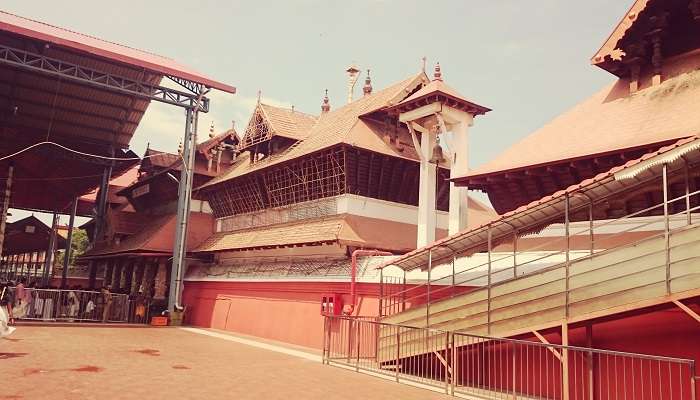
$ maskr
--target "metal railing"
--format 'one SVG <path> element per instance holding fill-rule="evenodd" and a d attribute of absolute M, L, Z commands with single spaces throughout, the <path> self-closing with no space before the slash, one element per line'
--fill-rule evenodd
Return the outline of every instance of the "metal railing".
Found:
<path fill-rule="evenodd" d="M 25 288 L 25 294 L 23 299 L 16 296 L 16 288 L 11 288 L 13 293 L 13 317 L 18 320 L 36 321 L 89 322 L 149 323 L 150 302 L 141 298 L 131 297 L 125 294 L 111 294 L 107 296 L 97 291 Z"/>
<path fill-rule="evenodd" d="M 485 336 L 390 324 L 364 319 L 330 316 L 325 318 L 324 331 L 323 360 L 326 364 L 340 365 L 389 377 L 397 382 L 422 384 L 443 390 L 448 394 L 483 399 L 552 399 L 575 400 L 696 400 L 696 387 L 695 364 L 694 360 L 655 356 L 529 341 Z"/>
<path fill-rule="evenodd" d="M 565 235 L 539 244 L 518 253 L 517 245 L 518 233 L 513 233 L 513 253 L 506 255 L 493 252 L 493 242 L 490 233 L 486 247 L 487 261 L 459 271 L 455 270 L 457 254 L 452 259 L 452 271 L 437 277 L 431 276 L 435 267 L 430 261 L 427 266 L 427 281 L 417 284 L 407 284 L 405 273 L 403 278 L 380 277 L 379 316 L 390 316 L 416 306 L 427 304 L 464 293 L 473 287 L 489 290 L 492 286 L 528 275 L 540 273 L 547 269 L 566 265 L 568 281 L 570 264 L 613 250 L 636 245 L 642 241 L 657 237 L 666 237 L 666 254 L 670 251 L 669 235 L 674 230 L 693 224 L 692 214 L 700 210 L 700 206 L 691 207 L 691 202 L 700 203 L 700 190 L 696 190 L 647 208 L 613 219 L 597 221 L 590 218 L 588 227 L 571 233 L 568 214 L 581 210 L 569 210 L 567 204 L 564 218 Z M 578 236 L 587 236 L 589 240 L 588 254 L 574 258 L 570 243 L 572 238 Z M 629 225 L 626 229 L 617 229 L 601 238 L 596 233 L 617 223 L 625 223 Z M 634 232 L 646 234 L 641 238 L 632 236 L 632 240 L 626 240 L 625 235 Z M 591 218 L 593 208 L 597 201 L 589 203 L 589 211 Z M 652 231 L 642 230 L 656 224 L 659 228 Z M 667 288 L 670 292 L 670 273 L 667 273 Z M 558 251 L 545 251 L 553 247 L 564 248 Z M 667 269 L 670 269 L 670 260 L 667 260 Z M 677 213 L 671 213 L 670 209 L 676 209 Z M 527 258 L 525 253 L 534 254 Z M 546 254 L 538 256 L 538 251 Z M 505 262 L 510 266 L 502 266 Z"/>

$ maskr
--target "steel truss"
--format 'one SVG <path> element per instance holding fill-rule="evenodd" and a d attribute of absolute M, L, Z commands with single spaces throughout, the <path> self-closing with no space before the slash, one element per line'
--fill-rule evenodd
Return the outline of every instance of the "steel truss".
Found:
<path fill-rule="evenodd" d="M 167 75 L 167 78 L 189 90 L 189 93 L 158 85 L 151 85 L 128 78 L 99 71 L 67 62 L 51 58 L 38 54 L 0 44 L 0 63 L 22 69 L 60 77 L 97 87 L 105 88 L 118 92 L 185 108 L 196 108 L 202 112 L 209 112 L 209 98 L 199 96 L 203 91 L 203 85 Z"/>

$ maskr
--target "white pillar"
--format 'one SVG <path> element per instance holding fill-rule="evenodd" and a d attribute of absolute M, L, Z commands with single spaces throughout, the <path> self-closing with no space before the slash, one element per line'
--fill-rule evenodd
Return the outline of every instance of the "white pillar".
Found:
<path fill-rule="evenodd" d="M 468 129 L 471 125 L 472 119 L 470 115 L 469 118 L 458 122 L 451 126 L 452 137 L 450 150 L 451 158 L 450 178 L 453 178 L 465 175 L 468 171 Z M 450 182 L 449 205 L 449 222 L 448 229 L 449 235 L 453 235 L 467 228 L 468 224 L 468 189 L 465 187 L 458 187 L 452 182 Z"/>
<path fill-rule="evenodd" d="M 419 248 L 427 245 L 431 243 L 435 240 L 436 214 L 436 180 L 437 166 L 429 162 L 432 156 L 433 148 L 436 142 L 436 135 L 431 132 L 423 132 L 421 138 L 420 149 L 421 153 L 419 195 L 418 218 L 418 224 L 417 247 Z"/>

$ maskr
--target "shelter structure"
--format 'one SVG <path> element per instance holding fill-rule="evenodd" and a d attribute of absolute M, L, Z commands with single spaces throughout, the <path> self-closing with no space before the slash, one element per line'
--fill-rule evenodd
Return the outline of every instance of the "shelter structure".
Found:
<path fill-rule="evenodd" d="M 0 264 L 0 278 L 14 281 L 23 276 L 27 281 L 34 280 L 47 282 L 52 275 L 53 263 L 47 264 L 46 260 L 53 260 L 53 257 L 47 257 L 47 249 L 53 249 L 54 252 L 60 249 L 66 249 L 66 235 L 58 233 L 33 215 L 8 224 L 6 228 L 6 239 L 3 243 L 3 258 Z"/>
<path fill-rule="evenodd" d="M 367 72 L 362 96 L 354 99 L 351 92 L 360 71 L 355 66 L 347 70 L 349 77 L 349 102 L 335 109 L 326 92 L 318 115 L 307 114 L 293 108 L 281 108 L 258 101 L 241 140 L 239 158 L 225 172 L 198 188 L 197 195 L 209 202 L 216 221 L 215 232 L 192 252 L 203 262 L 190 268 L 186 279 L 185 302 L 191 311 L 189 321 L 198 325 L 227 329 L 313 347 L 321 347 L 321 311 L 362 315 L 377 312 L 378 274 L 366 256 L 373 254 L 402 254 L 415 248 L 417 237 L 443 237 L 447 234 L 450 205 L 450 157 L 444 157 L 442 148 L 436 145 L 435 136 L 439 133 L 432 124 L 428 130 L 410 130 L 399 117 L 405 108 L 430 104 L 437 98 L 455 108 L 467 107 L 479 115 L 488 109 L 467 102 L 441 82 L 432 81 L 423 71 L 377 91 Z M 483 223 L 497 216 L 492 209 L 475 199 L 469 199 L 465 212 L 471 225 Z M 422 184 L 421 160 L 433 174 L 430 183 Z M 434 137 L 420 156 L 415 144 L 427 136 Z M 431 202 L 420 200 L 419 186 L 431 198 Z"/>
<path fill-rule="evenodd" d="M 150 102 L 155 101 L 184 108 L 186 112 L 183 156 L 188 173 L 184 177 L 181 192 L 188 192 L 191 187 L 190 165 L 193 160 L 193 139 L 199 112 L 207 112 L 210 104 L 206 94 L 211 88 L 234 94 L 236 88 L 214 80 L 171 59 L 5 12 L 0 12 L 0 138 L 0 170 L 2 174 L 3 209 L 0 221 L 0 241 L 3 236 L 5 216 L 9 207 L 75 215 L 78 209 L 79 197 L 98 185 L 102 194 L 97 202 L 97 232 L 103 229 L 110 179 L 135 165 L 138 157 L 128 150 L 128 144 Z M 174 246 L 176 270 L 183 263 L 184 233 L 178 232 L 178 245 Z M 180 196 L 179 226 L 185 226 L 189 196 Z"/>

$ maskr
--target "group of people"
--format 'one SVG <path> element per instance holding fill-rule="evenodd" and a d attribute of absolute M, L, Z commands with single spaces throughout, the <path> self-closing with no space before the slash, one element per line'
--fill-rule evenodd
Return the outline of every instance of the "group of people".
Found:
<path fill-rule="evenodd" d="M 79 285 L 63 290 L 50 287 L 37 288 L 36 282 L 32 282 L 27 285 L 25 279 L 20 278 L 17 283 L 9 282 L 0 285 L 3 291 L 2 304 L 0 315 L 0 335 L 11 333 L 11 327 L 13 319 L 29 319 L 49 321 L 59 319 L 71 322 L 76 320 L 99 321 L 107 322 L 114 321 L 145 322 L 150 301 L 144 290 L 140 288 L 137 294 L 131 295 L 113 292 L 110 286 L 102 287 L 99 292 L 83 290 Z"/>

